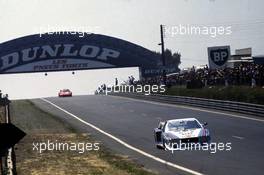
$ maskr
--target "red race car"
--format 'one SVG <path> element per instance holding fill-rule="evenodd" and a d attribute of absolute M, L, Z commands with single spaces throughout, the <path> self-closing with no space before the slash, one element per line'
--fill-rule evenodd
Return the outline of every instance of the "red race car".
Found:
<path fill-rule="evenodd" d="M 59 97 L 71 97 L 72 96 L 72 92 L 68 89 L 62 89 L 64 90 L 60 90 L 58 94 Z"/>

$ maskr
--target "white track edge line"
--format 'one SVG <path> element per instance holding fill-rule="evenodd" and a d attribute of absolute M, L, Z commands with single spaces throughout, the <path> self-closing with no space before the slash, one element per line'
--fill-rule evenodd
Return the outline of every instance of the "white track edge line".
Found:
<path fill-rule="evenodd" d="M 203 175 L 203 174 L 198 172 L 184 167 L 173 163 L 169 162 L 157 157 L 143 151 L 137 148 L 132 146 L 118 138 L 114 136 L 107 132 L 106 132 L 92 124 L 87 122 L 73 114 L 55 104 L 48 100 L 44 98 L 39 98 L 42 100 L 48 103 L 53 106 L 69 115 L 74 118 L 87 125 L 101 133 L 109 137 L 119 143 L 126 147 L 143 155 L 156 161 L 161 163 L 172 167 L 183 171 L 186 172 L 190 173 L 194 175 Z"/>

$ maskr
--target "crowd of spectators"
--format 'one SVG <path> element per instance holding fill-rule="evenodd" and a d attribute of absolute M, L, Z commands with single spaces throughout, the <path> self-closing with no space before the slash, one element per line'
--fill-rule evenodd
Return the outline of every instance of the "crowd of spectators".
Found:
<path fill-rule="evenodd" d="M 264 87 L 264 65 L 258 65 L 253 63 L 251 64 L 242 64 L 234 68 L 216 69 L 209 69 L 207 65 L 203 68 L 196 69 L 195 66 L 188 71 L 184 71 L 170 75 L 167 75 L 165 80 L 167 86 L 180 85 L 185 85 L 189 82 L 193 82 L 197 83 L 198 82 L 203 86 L 208 86 L 223 85 L 227 86 L 232 85 L 242 85 L 254 87 L 259 86 Z M 162 75 L 157 77 L 146 78 L 139 81 L 135 83 L 141 84 L 165 84 Z"/>

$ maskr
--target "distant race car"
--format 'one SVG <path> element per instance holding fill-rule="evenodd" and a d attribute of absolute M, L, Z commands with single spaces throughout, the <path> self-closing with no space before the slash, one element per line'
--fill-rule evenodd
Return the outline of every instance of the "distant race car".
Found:
<path fill-rule="evenodd" d="M 71 97 L 72 96 L 72 92 L 68 89 L 62 89 L 64 90 L 60 90 L 58 94 L 59 97 Z"/>
<path fill-rule="evenodd" d="M 172 144 L 174 147 L 176 144 L 183 143 L 197 143 L 199 144 L 210 143 L 211 138 L 210 137 L 209 130 L 204 127 L 208 124 L 207 123 L 201 124 L 197 119 L 193 118 L 186 118 L 182 119 L 175 119 L 169 120 L 162 122 L 159 123 L 158 128 L 155 128 L 154 131 L 155 143 L 158 149 L 159 148 L 171 148 Z"/>

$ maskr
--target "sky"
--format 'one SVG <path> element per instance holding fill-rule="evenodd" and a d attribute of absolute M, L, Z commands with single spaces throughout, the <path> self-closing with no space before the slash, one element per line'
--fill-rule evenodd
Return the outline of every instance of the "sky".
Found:
<path fill-rule="evenodd" d="M 165 35 L 165 47 L 170 49 L 174 52 L 180 52 L 182 55 L 182 62 L 181 67 L 189 67 L 193 65 L 200 65 L 208 63 L 207 51 L 207 47 L 214 46 L 230 45 L 233 53 L 235 49 L 249 47 L 253 47 L 253 55 L 264 54 L 263 47 L 264 32 L 264 14 L 263 10 L 264 4 L 264 0 L 164 0 L 73 0 L 0 0 L 0 42 L 31 34 L 35 34 L 39 32 L 41 28 L 55 27 L 74 28 L 78 29 L 81 28 L 91 29 L 92 32 L 108 35 L 127 40 L 145 47 L 151 50 L 160 51 L 158 44 L 160 41 L 160 36 L 159 25 L 162 24 L 168 27 L 183 25 L 200 26 L 206 27 L 213 26 L 220 27 L 218 26 L 227 27 L 231 25 L 232 35 L 220 35 L 214 38 L 209 35 Z"/>
<path fill-rule="evenodd" d="M 264 35 L 263 31 L 264 27 L 264 14 L 263 10 L 264 4 L 264 0 L 88 0 L 14 0 L 0 0 L 0 43 L 13 39 L 27 35 L 36 34 L 45 29 L 51 28 L 84 29 L 95 33 L 107 35 L 123 39 L 140 45 L 154 51 L 160 51 L 160 24 L 164 25 L 166 29 L 165 36 L 165 47 L 175 52 L 180 52 L 182 56 L 180 68 L 183 68 L 207 64 L 208 60 L 207 51 L 207 47 L 216 46 L 230 45 L 232 54 L 236 49 L 252 47 L 253 51 L 253 55 L 264 55 Z M 190 26 L 204 28 L 214 27 L 227 29 L 231 30 L 231 34 L 224 33 L 213 38 L 211 34 L 182 34 L 174 32 L 181 26 Z M 113 73 L 114 70 L 106 70 L 106 73 L 113 76 L 103 79 L 105 71 L 97 72 L 86 72 L 85 80 L 93 82 L 96 74 L 96 79 L 98 82 L 112 80 L 118 75 L 126 77 L 132 74 L 138 75 L 137 68 Z M 0 90 L 5 79 L 6 84 L 10 84 L 9 79 L 1 75 L 1 79 Z M 64 80 L 64 84 L 68 79 L 59 77 Z M 32 79 L 27 79 L 28 83 L 32 82 Z M 55 92 L 55 86 L 50 94 Z M 81 86 L 78 92 L 83 92 Z M 33 74 L 37 77 L 43 75 Z M 52 80 L 52 75 L 49 76 Z"/>
<path fill-rule="evenodd" d="M 58 96 L 59 90 L 65 89 L 69 89 L 73 92 L 73 96 L 78 95 L 89 95 L 94 94 L 100 85 L 105 84 L 109 87 L 115 85 L 115 78 L 117 78 L 119 84 L 125 83 L 128 79 L 128 75 L 129 76 L 133 75 L 137 80 L 139 77 L 139 73 L 138 68 L 121 68 L 117 69 L 88 70 L 75 71 L 72 75 L 72 71 L 54 72 L 48 72 L 46 76 L 45 73 L 32 73 L 12 74 L 0 75 L 0 88 L 3 94 L 8 94 L 9 98 L 13 100 L 20 99 L 30 99 L 46 97 L 54 97 Z"/>

